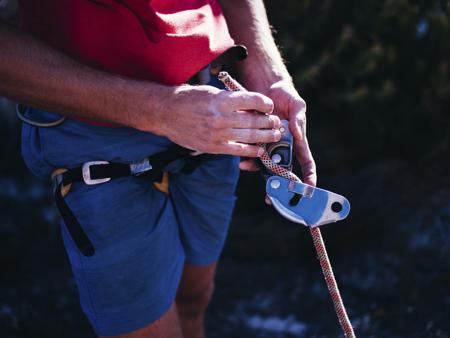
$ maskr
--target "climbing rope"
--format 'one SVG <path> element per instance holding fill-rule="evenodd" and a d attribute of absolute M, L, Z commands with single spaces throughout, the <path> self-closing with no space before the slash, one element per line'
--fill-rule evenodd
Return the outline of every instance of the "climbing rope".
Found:
<path fill-rule="evenodd" d="M 355 338 L 355 335 L 340 294 L 338 287 L 325 246 L 319 227 L 309 227 L 318 258 L 329 292 L 331 296 L 338 319 L 346 337 L 351 338 Z M 294 173 L 274 163 L 267 152 L 266 150 L 260 159 L 264 166 L 272 172 L 277 175 L 293 181 L 302 182 Z M 220 72 L 218 78 L 225 86 L 229 91 L 246 91 L 246 89 L 241 85 L 226 72 Z M 261 143 L 257 145 L 265 149 L 265 144 Z"/>

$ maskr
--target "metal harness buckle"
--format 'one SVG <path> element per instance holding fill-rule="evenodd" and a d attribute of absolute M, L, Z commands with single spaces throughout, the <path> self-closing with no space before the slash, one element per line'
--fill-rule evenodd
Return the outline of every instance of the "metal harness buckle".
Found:
<path fill-rule="evenodd" d="M 107 182 L 111 180 L 111 177 L 102 178 L 96 179 L 92 179 L 91 176 L 90 170 L 91 166 L 96 165 L 102 165 L 109 164 L 109 162 L 107 161 L 92 161 L 88 162 L 85 162 L 82 166 L 82 174 L 84 183 L 88 185 L 94 185 L 103 183 Z"/>
<path fill-rule="evenodd" d="M 130 170 L 132 175 L 134 176 L 138 176 L 154 168 L 152 166 L 149 162 L 149 160 L 150 159 L 146 158 L 140 162 L 130 164 Z"/>

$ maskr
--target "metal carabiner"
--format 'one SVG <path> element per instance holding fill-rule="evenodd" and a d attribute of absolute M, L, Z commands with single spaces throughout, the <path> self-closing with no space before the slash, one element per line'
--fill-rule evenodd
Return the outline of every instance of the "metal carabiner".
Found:
<path fill-rule="evenodd" d="M 37 127 L 49 128 L 50 127 L 55 127 L 63 123 L 67 118 L 68 117 L 63 116 L 57 120 L 49 122 L 41 122 L 33 120 L 24 116 L 26 106 L 25 106 L 21 104 L 17 104 L 16 107 L 16 114 L 19 119 L 23 122 L 32 126 Z"/>

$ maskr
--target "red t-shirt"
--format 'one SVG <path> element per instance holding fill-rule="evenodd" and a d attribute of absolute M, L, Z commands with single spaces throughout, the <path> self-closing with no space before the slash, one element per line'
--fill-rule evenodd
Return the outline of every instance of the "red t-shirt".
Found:
<path fill-rule="evenodd" d="M 82 63 L 107 71 L 138 79 L 149 80 L 168 85 L 180 84 L 186 81 L 220 54 L 233 45 L 233 41 L 229 34 L 218 0 L 44 0 L 20 0 L 22 18 L 24 29 L 50 45 L 66 53 Z"/>

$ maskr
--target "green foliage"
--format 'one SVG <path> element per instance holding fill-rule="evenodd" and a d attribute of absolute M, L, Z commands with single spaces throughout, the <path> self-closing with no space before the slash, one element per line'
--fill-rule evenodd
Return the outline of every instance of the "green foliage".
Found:
<path fill-rule="evenodd" d="M 308 104 L 309 129 L 316 154 L 323 148 L 338 146 L 353 150 L 347 155 L 366 163 L 387 156 L 411 159 L 436 149 L 447 148 L 449 138 L 447 130 L 450 125 L 450 85 L 449 74 L 450 52 L 450 2 L 437 0 L 421 1 L 393 0 L 339 1 L 335 0 L 319 1 L 288 1 L 278 2 L 266 1 L 271 22 L 278 32 L 276 36 L 278 44 L 282 46 L 291 72 L 297 85 Z M 345 157 L 345 149 L 341 155 Z"/>

